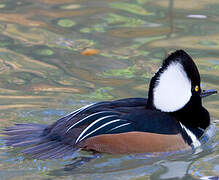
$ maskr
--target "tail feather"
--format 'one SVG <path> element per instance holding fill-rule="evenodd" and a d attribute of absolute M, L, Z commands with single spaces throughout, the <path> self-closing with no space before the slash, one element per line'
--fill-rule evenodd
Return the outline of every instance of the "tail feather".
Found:
<path fill-rule="evenodd" d="M 34 138 L 36 139 L 32 139 L 28 140 L 28 139 L 22 142 L 23 141 L 18 141 L 16 144 L 14 141 L 13 146 L 14 147 L 22 147 L 32 145 L 38 144 L 42 142 L 43 141 L 42 138 Z"/>
<path fill-rule="evenodd" d="M 6 132 L 7 131 L 18 130 L 31 129 L 36 130 L 43 129 L 47 127 L 47 125 L 39 124 L 16 124 L 13 126 L 7 127 L 3 130 Z"/>
<path fill-rule="evenodd" d="M 15 130 L 7 131 L 4 133 L 3 134 L 12 136 L 13 135 L 18 135 L 16 136 L 20 135 L 19 136 L 23 135 L 24 132 L 26 136 L 27 135 L 34 133 L 32 132 L 36 130 L 32 129 L 18 129 L 20 130 Z M 39 133 L 40 132 L 36 133 L 39 134 Z"/>
<path fill-rule="evenodd" d="M 57 139 L 53 139 L 49 138 L 45 135 L 44 134 L 44 130 L 48 127 L 47 125 L 35 124 L 16 124 L 16 125 L 9 127 L 8 127 L 4 129 L 2 134 L 7 135 L 3 138 L 6 140 L 6 144 L 7 146 L 18 147 L 23 147 L 25 148 L 21 151 L 22 153 L 31 155 L 34 158 L 40 159 L 55 158 L 61 158 L 67 155 L 69 155 L 73 153 L 77 148 L 71 145 L 63 143 Z"/>
<path fill-rule="evenodd" d="M 14 126 L 5 128 L 3 133 L 1 133 L 8 136 L 4 137 L 5 141 L 6 139 L 6 145 L 8 146 L 19 147 L 36 144 L 41 142 L 43 138 L 42 135 L 42 134 L 44 130 L 47 126 L 44 125 L 44 126 L 36 124 L 17 124 Z"/>
<path fill-rule="evenodd" d="M 34 146 L 27 148 L 26 148 L 23 150 L 22 151 L 23 153 L 28 154 L 39 154 L 43 152 L 47 152 L 52 149 L 60 145 L 61 143 L 54 141 L 51 141 L 47 142 Z"/>
<path fill-rule="evenodd" d="M 30 145 L 34 145 L 37 144 L 42 143 L 43 139 L 40 137 L 36 137 L 26 138 L 24 139 L 23 137 L 21 138 L 14 139 L 14 136 L 13 139 L 7 138 L 5 138 L 6 142 L 7 147 L 8 146 L 17 147 L 22 147 Z"/>
<path fill-rule="evenodd" d="M 45 152 L 45 151 L 41 153 L 34 155 L 35 158 L 40 159 L 49 159 L 53 158 L 57 155 L 62 152 L 66 152 L 67 146 L 64 146 L 62 144 L 58 145 L 58 146 L 51 149 Z"/>
<path fill-rule="evenodd" d="M 57 159 L 65 156 L 69 156 L 73 154 L 77 149 L 78 148 L 73 148 L 73 147 L 69 145 L 65 147 L 67 148 L 63 151 L 58 153 L 57 155 L 57 153 L 51 158 Z"/>

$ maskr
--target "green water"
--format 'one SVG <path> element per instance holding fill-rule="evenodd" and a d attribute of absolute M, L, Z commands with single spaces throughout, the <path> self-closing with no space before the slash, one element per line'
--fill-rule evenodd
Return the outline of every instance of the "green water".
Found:
<path fill-rule="evenodd" d="M 219 90 L 219 1 L 215 0 L 187 0 L 183 1 L 179 0 L 77 0 L 1 0 L 0 6 L 0 128 L 16 123 L 27 122 L 50 124 L 63 115 L 84 105 L 103 100 L 110 100 L 129 97 L 146 97 L 149 81 L 165 56 L 171 51 L 178 49 L 185 49 L 194 59 L 200 71 L 203 88 Z M 199 179 L 204 176 L 219 176 L 219 135 L 217 131 L 214 139 L 200 152 L 179 152 L 175 154 L 130 156 L 120 156 L 100 155 L 91 161 L 77 167 L 76 162 L 78 157 L 95 158 L 92 154 L 80 151 L 73 155 L 73 158 L 41 161 L 32 159 L 19 153 L 19 149 L 6 148 L 2 139 L 0 143 L 0 180 L 22 180 L 35 179 L 39 180 L 60 179 L 111 179 L 137 180 L 154 179 Z M 209 111 L 217 130 L 219 126 L 219 96 L 215 95 L 204 99 L 204 105 Z M 87 56 L 82 54 L 87 48 L 98 49 L 97 54 Z"/>

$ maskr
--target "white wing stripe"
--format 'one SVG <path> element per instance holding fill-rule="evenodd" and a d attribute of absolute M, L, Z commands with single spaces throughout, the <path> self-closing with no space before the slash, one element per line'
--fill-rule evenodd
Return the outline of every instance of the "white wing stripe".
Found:
<path fill-rule="evenodd" d="M 113 131 L 114 130 L 122 127 L 128 125 L 132 123 L 126 123 L 121 125 L 120 125 L 109 130 L 109 131 Z"/>
<path fill-rule="evenodd" d="M 108 125 L 116 122 L 121 121 L 121 119 L 118 119 L 111 121 L 104 124 L 92 131 L 83 137 L 80 135 L 77 139 L 75 143 L 75 144 L 81 141 L 87 137 L 88 136 L 92 134 L 98 130 Z"/>
<path fill-rule="evenodd" d="M 106 118 L 113 117 L 116 115 L 110 115 L 108 116 L 107 116 L 100 118 L 93 122 L 88 126 L 84 129 L 77 139 L 75 143 L 76 144 L 79 139 L 86 133 L 86 131 L 98 122 L 105 119 Z"/>
<path fill-rule="evenodd" d="M 84 106 L 62 117 L 62 118 L 65 118 L 65 117 L 70 116 L 70 117 L 68 118 L 68 120 L 77 115 L 76 115 L 85 109 L 95 104 L 95 103 L 94 103 Z M 70 115 L 71 115 L 71 116 Z"/>
<path fill-rule="evenodd" d="M 80 123 L 87 119 L 91 117 L 102 113 L 106 112 L 108 111 L 100 111 L 102 112 L 98 112 L 90 115 L 86 117 L 75 123 L 67 129 L 66 133 L 71 129 L 73 128 Z M 113 113 L 113 115 L 114 115 L 114 114 Z M 106 117 L 106 116 L 105 115 L 105 117 Z"/>

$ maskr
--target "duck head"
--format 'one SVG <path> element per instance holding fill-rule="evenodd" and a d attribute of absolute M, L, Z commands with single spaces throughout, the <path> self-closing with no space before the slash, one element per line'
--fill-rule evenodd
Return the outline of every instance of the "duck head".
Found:
<path fill-rule="evenodd" d="M 205 129 L 209 125 L 210 121 L 209 113 L 202 105 L 202 98 L 217 92 L 216 90 L 202 90 L 200 86 L 200 75 L 198 70 L 194 62 L 190 56 L 186 52 L 182 50 L 177 50 L 166 58 L 163 62 L 162 65 L 151 80 L 150 85 L 148 96 L 147 107 L 151 109 L 155 109 L 160 111 L 169 113 L 175 117 L 184 124 L 190 126 L 200 127 Z"/>

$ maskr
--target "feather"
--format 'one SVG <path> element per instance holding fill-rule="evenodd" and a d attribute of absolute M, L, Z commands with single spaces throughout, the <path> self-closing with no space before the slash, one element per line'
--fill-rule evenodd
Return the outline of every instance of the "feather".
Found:
<path fill-rule="evenodd" d="M 70 129 L 79 127 L 80 126 L 93 122 L 93 121 L 105 116 L 110 115 L 118 115 L 120 114 L 113 111 L 100 111 L 102 112 L 98 112 L 90 115 L 82 119 L 74 124 L 68 128 L 66 132 L 68 132 Z"/>
<path fill-rule="evenodd" d="M 113 128 L 121 125 L 127 123 L 127 121 L 119 119 L 112 115 L 113 116 L 107 116 L 99 119 L 90 124 L 79 136 L 76 141 L 75 144 L 85 139 L 86 138 L 99 135 L 102 134 L 106 134 L 107 131 Z"/>

